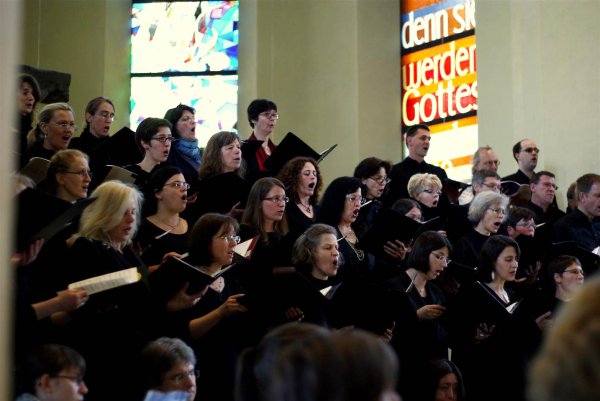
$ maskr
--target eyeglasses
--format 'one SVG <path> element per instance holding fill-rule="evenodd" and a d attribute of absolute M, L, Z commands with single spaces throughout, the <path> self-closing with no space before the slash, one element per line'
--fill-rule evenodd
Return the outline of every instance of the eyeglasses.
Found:
<path fill-rule="evenodd" d="M 83 178 L 86 176 L 90 178 L 90 179 L 93 178 L 93 173 L 89 170 L 82 170 L 80 171 L 74 171 L 76 172 L 68 171 L 63 171 L 62 173 L 79 175 L 82 179 Z"/>
<path fill-rule="evenodd" d="M 56 375 L 52 377 L 67 379 L 71 381 L 77 385 L 80 386 L 84 385 L 84 381 L 83 376 L 78 376 L 60 375 Z"/>
<path fill-rule="evenodd" d="M 565 271 L 562 273 L 568 273 L 576 275 L 580 275 L 585 276 L 585 275 L 584 271 L 580 268 L 576 268 L 574 269 L 563 270 Z"/>
<path fill-rule="evenodd" d="M 451 262 L 451 259 L 450 259 L 444 255 L 441 255 L 434 252 L 431 252 L 431 253 L 437 260 L 442 261 L 447 265 L 448 264 Z"/>
<path fill-rule="evenodd" d="M 501 189 L 501 185 L 492 184 L 484 183 L 482 185 L 493 191 L 498 191 L 498 193 Z"/>
<path fill-rule="evenodd" d="M 234 242 L 237 244 L 239 244 L 241 240 L 240 236 L 226 235 L 223 235 L 215 237 L 230 242 Z"/>
<path fill-rule="evenodd" d="M 185 116 L 180 118 L 179 121 L 180 122 L 186 123 L 191 121 L 195 121 L 195 117 L 193 116 Z"/>
<path fill-rule="evenodd" d="M 491 160 L 481 163 L 486 166 L 490 166 L 494 165 L 498 166 L 500 165 L 500 161 L 498 160 Z"/>
<path fill-rule="evenodd" d="M 189 190 L 191 186 L 189 183 L 185 182 L 178 181 L 174 181 L 174 182 L 164 184 L 164 186 L 169 186 L 177 189 L 181 189 L 184 188 L 185 190 Z"/>
<path fill-rule="evenodd" d="M 161 136 L 157 137 L 152 137 L 151 140 L 156 140 L 162 143 L 162 144 L 166 144 L 168 142 L 172 142 L 170 143 L 177 141 L 175 140 L 177 139 L 172 136 Z"/>
<path fill-rule="evenodd" d="M 51 121 L 51 123 L 52 123 L 59 127 L 64 129 L 68 129 L 73 131 L 77 131 L 77 125 L 73 123 L 63 122 L 55 122 Z"/>
<path fill-rule="evenodd" d="M 114 121 L 115 117 L 115 114 L 107 111 L 102 111 L 96 114 L 96 115 L 102 118 Z"/>
<path fill-rule="evenodd" d="M 184 373 L 179 373 L 167 378 L 167 380 L 174 382 L 175 384 L 179 384 L 181 383 L 188 378 L 198 379 L 199 375 L 199 370 L 191 370 Z"/>
<path fill-rule="evenodd" d="M 531 147 L 527 148 L 521 149 L 521 152 L 531 153 L 536 152 L 534 153 L 539 153 L 540 151 L 540 149 L 536 147 Z"/>
<path fill-rule="evenodd" d="M 504 215 L 506 214 L 506 210 L 502 208 L 489 208 L 487 209 L 499 215 Z"/>
<path fill-rule="evenodd" d="M 267 200 L 272 202 L 276 204 L 283 203 L 288 203 L 289 201 L 289 197 L 285 196 L 281 197 L 282 196 L 275 196 L 273 197 L 263 198 L 263 200 Z"/>
<path fill-rule="evenodd" d="M 260 113 L 259 116 L 263 116 L 268 119 L 272 119 L 277 120 L 279 119 L 279 114 L 277 113 L 262 112 L 264 113 Z"/>
<path fill-rule="evenodd" d="M 370 177 L 368 178 L 380 184 L 385 184 L 385 185 L 392 181 L 386 176 L 376 176 L 374 177 Z"/>
<path fill-rule="evenodd" d="M 441 196 L 442 194 L 442 192 L 440 191 L 434 191 L 430 189 L 424 189 L 422 192 L 429 194 L 438 195 L 436 196 Z"/>
<path fill-rule="evenodd" d="M 368 200 L 365 198 L 356 196 L 356 195 L 355 195 L 350 194 L 346 195 L 346 200 L 352 203 L 356 203 L 357 202 L 361 205 L 362 205 Z"/>
<path fill-rule="evenodd" d="M 554 190 L 558 190 L 559 187 L 557 185 L 550 183 L 546 182 L 541 184 L 544 188 L 549 188 L 547 189 L 553 188 Z"/>
<path fill-rule="evenodd" d="M 535 229 L 536 227 L 535 223 L 533 222 L 525 222 L 521 223 L 517 223 L 516 226 L 519 227 L 527 228 L 531 228 Z"/>

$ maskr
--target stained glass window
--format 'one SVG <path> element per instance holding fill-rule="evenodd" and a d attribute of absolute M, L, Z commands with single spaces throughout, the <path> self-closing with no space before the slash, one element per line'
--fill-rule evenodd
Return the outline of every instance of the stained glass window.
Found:
<path fill-rule="evenodd" d="M 237 1 L 176 1 L 172 2 L 156 1 L 139 1 L 132 4 L 131 35 L 131 106 L 130 125 L 133 130 L 146 117 L 162 117 L 166 111 L 180 103 L 195 107 L 198 124 L 196 132 L 200 144 L 204 145 L 211 135 L 221 130 L 231 130 L 237 119 L 237 108 L 238 28 L 239 14 Z"/>

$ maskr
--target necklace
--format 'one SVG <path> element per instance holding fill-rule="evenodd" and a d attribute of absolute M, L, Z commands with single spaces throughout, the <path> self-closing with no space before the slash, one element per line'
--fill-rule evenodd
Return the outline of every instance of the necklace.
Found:
<path fill-rule="evenodd" d="M 169 227 L 173 230 L 177 228 L 179 225 L 181 221 L 181 219 L 179 216 L 177 222 L 175 225 L 172 225 L 164 221 L 157 217 L 155 219 L 160 223 Z"/>
<path fill-rule="evenodd" d="M 309 213 L 313 212 L 312 211 L 312 205 L 311 207 L 310 203 L 306 205 L 299 201 L 297 205 L 304 207 L 305 211 Z"/>

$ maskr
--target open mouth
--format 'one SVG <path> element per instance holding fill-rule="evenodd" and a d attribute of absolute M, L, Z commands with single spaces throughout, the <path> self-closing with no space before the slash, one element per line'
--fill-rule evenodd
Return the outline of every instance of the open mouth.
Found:
<path fill-rule="evenodd" d="M 360 210 L 361 209 L 355 209 L 352 214 L 352 216 L 355 220 L 358 217 Z"/>
<path fill-rule="evenodd" d="M 438 201 L 439 200 L 435 200 L 432 202 L 432 206 L 434 207 L 437 207 Z"/>
<path fill-rule="evenodd" d="M 183 195 L 182 196 L 181 198 L 183 201 L 187 201 L 188 197 L 187 193 Z"/>
<path fill-rule="evenodd" d="M 62 138 L 62 140 L 67 141 L 67 142 L 70 141 L 70 140 L 72 136 L 70 135 L 63 135 Z"/>
<path fill-rule="evenodd" d="M 314 189 L 314 188 L 316 184 L 315 182 L 312 182 L 308 184 L 308 186 L 310 189 Z"/>

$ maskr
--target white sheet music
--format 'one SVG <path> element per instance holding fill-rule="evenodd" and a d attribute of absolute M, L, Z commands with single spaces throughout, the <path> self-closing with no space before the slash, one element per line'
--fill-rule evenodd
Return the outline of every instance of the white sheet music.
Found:
<path fill-rule="evenodd" d="M 90 295 L 121 286 L 137 282 L 141 277 L 136 268 L 134 267 L 127 269 L 103 275 L 76 282 L 69 284 L 68 289 L 83 289 Z"/>

